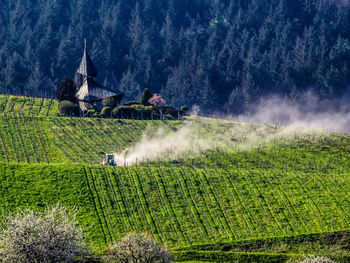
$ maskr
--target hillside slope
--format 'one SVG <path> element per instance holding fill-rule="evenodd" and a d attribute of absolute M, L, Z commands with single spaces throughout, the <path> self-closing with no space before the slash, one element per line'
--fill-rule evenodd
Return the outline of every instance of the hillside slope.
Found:
<path fill-rule="evenodd" d="M 58 116 L 58 105 L 56 100 L 27 97 L 8 96 L 0 95 L 0 162 L 31 163 L 75 163 L 96 164 L 100 163 L 105 153 L 115 153 L 121 151 L 132 144 L 139 140 L 145 130 L 151 132 L 161 127 L 167 128 L 178 125 L 178 122 L 164 123 L 160 121 L 114 120 L 108 119 L 76 118 L 64 118 Z"/>
<path fill-rule="evenodd" d="M 131 121 L 125 120 L 119 122 L 105 119 L 86 119 L 52 117 L 48 118 L 17 115 L 4 115 L 0 117 L 0 125 L 1 129 L 0 136 L 1 141 L 0 154 L 0 160 L 4 162 L 49 163 L 60 163 L 64 162 L 83 163 L 92 163 L 97 164 L 102 160 L 104 153 L 121 151 L 133 142 L 137 141 L 149 123 L 145 121 Z"/>
<path fill-rule="evenodd" d="M 50 100 L 43 100 L 35 113 L 17 97 L 8 97 L 13 106 L 4 106 L 0 112 L 0 209 L 10 210 L 27 206 L 42 209 L 47 204 L 61 203 L 78 208 L 80 225 L 90 227 L 88 233 L 89 239 L 100 252 L 109 244 L 120 239 L 123 234 L 132 231 L 148 231 L 159 241 L 178 249 L 179 259 L 213 259 L 218 251 L 209 255 L 202 245 L 207 243 L 218 244 L 235 244 L 244 240 L 256 240 L 257 244 L 263 240 L 281 237 L 307 235 L 311 233 L 332 233 L 338 231 L 348 231 L 350 222 L 350 197 L 349 193 L 350 157 L 350 135 L 324 132 L 306 133 L 295 130 L 289 131 L 277 126 L 256 125 L 209 118 L 188 118 L 186 122 L 174 121 L 163 122 L 159 121 L 124 120 L 58 117 L 53 108 L 48 107 Z M 155 136 L 161 140 L 165 140 L 170 148 L 185 147 L 178 155 L 173 155 L 168 148 L 152 160 L 139 160 L 138 165 L 123 167 L 103 167 L 98 165 L 106 152 L 120 152 L 141 140 L 146 141 Z M 218 253 L 218 258 L 232 260 L 235 255 Z M 149 155 L 161 145 L 151 140 L 152 150 L 146 149 Z M 157 137 L 161 127 L 170 137 Z M 252 251 L 242 248 L 241 253 L 261 253 L 261 250 Z M 180 139 L 190 139 L 188 146 L 181 144 Z M 288 253 L 297 253 L 302 251 L 289 249 Z M 282 251 L 265 248 L 272 253 Z M 21 102 L 24 107 L 15 110 Z M 188 121 L 192 125 L 188 131 Z M 312 246 L 311 252 L 318 250 Z M 183 250 L 178 248 L 192 246 Z M 281 256 L 284 260 L 290 256 Z M 145 133 L 152 137 L 145 137 Z"/>
<path fill-rule="evenodd" d="M 2 208 L 12 210 L 18 207 L 28 206 L 41 209 L 44 205 L 59 202 L 72 206 L 76 205 L 79 212 L 79 220 L 83 226 L 93 225 L 89 230 L 89 238 L 100 248 L 119 239 L 124 233 L 132 231 L 148 231 L 159 241 L 174 247 L 180 247 L 186 245 L 206 243 L 227 242 L 248 239 L 266 238 L 324 232 L 333 232 L 349 228 L 350 217 L 348 212 L 350 207 L 348 191 L 350 184 L 347 171 L 337 174 L 324 172 L 319 174 L 267 170 L 256 168 L 254 170 L 234 167 L 224 168 L 199 168 L 179 167 L 171 165 L 108 168 L 97 166 L 30 164 L 0 164 L 0 202 Z"/>

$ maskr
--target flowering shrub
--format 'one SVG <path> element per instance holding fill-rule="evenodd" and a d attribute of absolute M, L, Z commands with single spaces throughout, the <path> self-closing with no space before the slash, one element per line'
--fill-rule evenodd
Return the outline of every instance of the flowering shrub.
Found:
<path fill-rule="evenodd" d="M 88 256 L 88 248 L 85 244 L 85 237 L 83 233 L 83 229 L 79 227 L 76 218 L 77 214 L 75 210 L 69 210 L 65 207 L 60 205 L 50 207 L 47 207 L 44 212 L 38 212 L 28 209 L 21 210 L 4 217 L 4 225 L 0 229 L 0 262 L 9 263 L 38 263 L 43 262 L 47 263 L 62 262 L 74 262 L 77 257 Z"/>
<path fill-rule="evenodd" d="M 140 262 L 149 263 L 153 262 L 164 263 L 169 263 L 174 261 L 174 257 L 167 248 L 161 244 L 159 244 L 151 237 L 147 234 L 143 233 L 130 233 L 124 236 L 120 242 L 109 247 L 108 253 L 110 258 L 116 260 L 116 262 L 125 262 L 136 263 Z"/>
<path fill-rule="evenodd" d="M 336 262 L 330 259 L 325 257 L 313 256 L 308 256 L 310 257 L 305 257 L 304 259 L 297 261 L 287 261 L 290 263 L 336 263 Z"/>
<path fill-rule="evenodd" d="M 152 105 L 156 106 L 158 105 L 162 105 L 166 103 L 166 101 L 160 96 L 162 95 L 156 94 L 155 94 L 151 97 L 153 98 L 150 98 L 148 102 Z"/>

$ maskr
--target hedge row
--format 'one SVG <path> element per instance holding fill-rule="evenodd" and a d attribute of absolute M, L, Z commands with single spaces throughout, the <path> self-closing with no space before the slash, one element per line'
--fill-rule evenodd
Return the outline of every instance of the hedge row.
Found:
<path fill-rule="evenodd" d="M 286 262 L 290 259 L 294 260 L 304 258 L 304 255 L 300 254 L 282 253 L 277 253 L 239 252 L 233 252 L 211 251 L 175 251 L 174 253 L 176 262 L 196 261 L 197 262 L 230 262 L 251 263 L 281 263 Z M 350 262 L 350 255 L 329 255 L 328 257 L 334 260 L 338 263 L 346 263 Z"/>
<path fill-rule="evenodd" d="M 174 108 L 170 106 L 156 106 L 152 107 L 149 109 L 146 107 L 141 106 L 143 105 L 136 105 L 135 107 L 131 106 L 120 106 L 113 109 L 112 114 L 114 118 L 140 119 L 159 119 L 164 117 L 167 119 L 178 118 L 178 111 Z"/>
<path fill-rule="evenodd" d="M 262 263 L 260 262 L 269 263 L 278 263 L 285 262 L 291 258 L 296 258 L 301 257 L 301 255 L 289 254 L 264 253 L 258 253 L 236 252 L 209 251 L 180 251 L 182 252 L 176 251 L 178 252 L 174 252 L 176 262 L 177 261 L 195 261 L 218 262 L 231 262 L 238 261 L 241 263 Z"/>
<path fill-rule="evenodd" d="M 330 255 L 329 257 L 334 260 L 338 263 L 349 263 L 350 261 L 350 256 L 346 255 L 334 256 Z"/>
<path fill-rule="evenodd" d="M 179 111 L 174 108 L 170 106 L 153 106 L 145 107 L 141 105 L 137 105 L 129 106 L 122 105 L 117 107 L 113 109 L 110 107 L 104 107 L 101 112 L 99 112 L 93 109 L 87 110 L 89 111 L 84 112 L 84 116 L 91 117 L 95 117 L 112 118 L 110 117 L 121 119 L 126 119 L 149 120 L 156 120 L 165 119 L 169 120 L 178 119 L 180 115 L 181 117 L 183 112 Z"/>
<path fill-rule="evenodd" d="M 268 238 L 264 238 L 248 240 L 244 240 L 233 242 L 221 242 L 210 244 L 202 244 L 182 247 L 177 249 L 177 251 L 191 251 L 195 250 L 208 251 L 225 251 L 238 250 L 246 252 L 267 251 L 265 250 L 280 246 L 287 245 L 293 248 L 294 251 L 285 251 L 288 252 L 294 252 L 298 250 L 298 248 L 306 244 L 318 244 L 319 247 L 327 247 L 331 245 L 337 245 L 344 248 L 346 247 L 349 248 L 350 240 L 350 230 L 341 230 L 343 231 L 332 232 L 318 233 L 306 234 L 287 236 Z"/>

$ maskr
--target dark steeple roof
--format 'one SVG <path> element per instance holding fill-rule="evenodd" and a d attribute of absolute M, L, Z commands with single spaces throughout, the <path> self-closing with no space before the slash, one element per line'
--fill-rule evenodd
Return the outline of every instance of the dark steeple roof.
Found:
<path fill-rule="evenodd" d="M 85 45 L 84 54 L 79 68 L 77 72 L 78 73 L 83 76 L 86 77 L 92 78 L 97 76 L 97 70 L 94 65 L 90 57 L 87 52 L 86 45 L 86 38 L 85 40 Z"/>
<path fill-rule="evenodd" d="M 86 47 L 86 39 L 85 44 L 84 55 L 77 73 L 85 77 L 82 84 L 77 93 L 76 96 L 79 102 L 80 109 L 84 111 L 91 108 L 92 104 L 96 102 L 102 101 L 103 98 L 115 96 L 120 103 L 121 99 L 123 98 L 123 94 L 119 94 L 112 90 L 105 87 L 92 79 L 97 76 L 97 70 L 93 64 L 87 52 Z"/>
<path fill-rule="evenodd" d="M 107 88 L 93 80 L 94 79 L 87 78 L 80 88 L 76 95 L 77 99 L 81 101 L 91 102 L 108 97 L 117 95 L 117 93 Z"/>

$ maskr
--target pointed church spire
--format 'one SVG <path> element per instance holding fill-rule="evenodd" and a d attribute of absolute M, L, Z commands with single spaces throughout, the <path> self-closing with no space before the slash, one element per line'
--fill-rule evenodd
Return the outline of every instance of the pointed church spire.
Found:
<path fill-rule="evenodd" d="M 83 76 L 88 78 L 92 78 L 97 76 L 97 70 L 94 65 L 90 57 L 87 52 L 86 41 L 86 39 L 84 39 L 84 52 L 83 57 L 81 61 L 80 66 L 77 72 L 78 73 Z"/>

